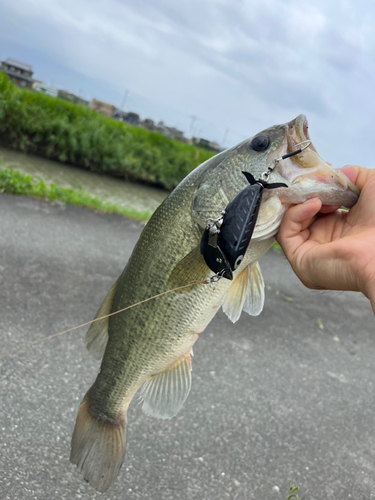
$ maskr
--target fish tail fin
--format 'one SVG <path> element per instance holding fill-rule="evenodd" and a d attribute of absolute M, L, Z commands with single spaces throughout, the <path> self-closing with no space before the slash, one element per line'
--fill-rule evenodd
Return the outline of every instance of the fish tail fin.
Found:
<path fill-rule="evenodd" d="M 81 470 L 86 481 L 99 492 L 105 492 L 113 482 L 117 476 L 123 462 L 125 451 L 125 429 L 126 415 L 116 421 L 104 420 L 98 420 L 91 415 L 89 411 L 89 397 L 87 392 L 80 405 L 72 438 L 71 447 L 70 461 L 74 464 Z"/>

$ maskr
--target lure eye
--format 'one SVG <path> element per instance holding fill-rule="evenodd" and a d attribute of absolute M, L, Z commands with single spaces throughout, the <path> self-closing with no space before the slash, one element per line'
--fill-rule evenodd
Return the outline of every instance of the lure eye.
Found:
<path fill-rule="evenodd" d="M 262 152 L 266 150 L 269 147 L 270 141 L 269 137 L 266 135 L 259 135 L 255 137 L 254 137 L 250 145 L 252 149 L 258 152 Z"/>

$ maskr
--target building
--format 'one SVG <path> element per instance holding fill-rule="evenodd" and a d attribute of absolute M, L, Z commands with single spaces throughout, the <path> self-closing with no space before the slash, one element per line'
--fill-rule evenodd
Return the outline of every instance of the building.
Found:
<path fill-rule="evenodd" d="M 64 90 L 59 89 L 57 95 L 61 98 L 67 100 L 74 103 L 83 105 L 88 106 L 90 102 L 76 95 L 65 90 Z"/>
<path fill-rule="evenodd" d="M 141 122 L 140 121 L 140 125 L 148 129 L 162 134 L 169 138 L 175 139 L 181 142 L 187 143 L 188 141 L 184 136 L 183 132 L 174 127 L 169 127 L 165 125 L 163 121 L 159 121 L 156 125 L 152 119 L 147 118 Z"/>
<path fill-rule="evenodd" d="M 128 112 L 127 115 L 126 119 L 127 123 L 128 123 L 135 126 L 139 125 L 140 121 L 140 117 L 137 113 L 133 112 Z"/>
<path fill-rule="evenodd" d="M 53 97 L 57 97 L 58 93 L 57 89 L 53 87 L 48 86 L 43 82 L 38 80 L 34 80 L 33 83 L 32 88 L 37 92 Z"/>
<path fill-rule="evenodd" d="M 222 148 L 217 142 L 208 140 L 203 138 L 199 138 L 193 137 L 192 140 L 193 145 L 197 147 L 205 149 L 216 152 L 220 152 L 224 150 L 226 148 Z"/>
<path fill-rule="evenodd" d="M 5 72 L 10 80 L 14 82 L 17 86 L 31 89 L 34 81 L 32 77 L 33 73 L 32 67 L 30 65 L 8 58 L 2 62 L 1 70 Z"/>
<path fill-rule="evenodd" d="M 113 112 L 112 118 L 117 119 L 115 120 L 126 122 L 127 112 L 125 112 L 119 109 L 115 109 L 114 114 Z"/>
<path fill-rule="evenodd" d="M 185 142 L 187 141 L 184 135 L 183 131 L 181 131 L 175 128 L 176 127 L 170 127 L 166 126 L 164 127 L 165 129 L 164 134 L 168 137 L 178 140 L 181 142 Z"/>
<path fill-rule="evenodd" d="M 139 124 L 140 120 L 140 118 L 138 114 L 133 112 L 127 112 L 117 109 L 116 109 L 112 116 L 114 119 L 128 123 L 135 126 Z"/>
<path fill-rule="evenodd" d="M 98 100 L 94 98 L 91 101 L 90 108 L 97 112 L 105 115 L 109 117 L 112 117 L 116 110 L 115 106 L 110 104 L 103 101 Z"/>
<path fill-rule="evenodd" d="M 154 131 L 156 127 L 154 121 L 152 119 L 148 118 L 146 118 L 139 124 L 143 126 L 143 127 L 148 129 Z"/>

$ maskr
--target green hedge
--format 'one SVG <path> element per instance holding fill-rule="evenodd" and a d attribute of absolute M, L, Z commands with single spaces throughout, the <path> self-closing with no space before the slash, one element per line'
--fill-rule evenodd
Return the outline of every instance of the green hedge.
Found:
<path fill-rule="evenodd" d="M 170 189 L 174 188 L 188 173 L 205 160 L 211 157 L 213 153 L 167 138 L 160 134 L 125 124 L 99 114 L 83 106 L 57 98 L 47 96 L 27 90 L 19 89 L 9 81 L 5 73 L 0 72 L 0 145 L 68 163 L 74 166 L 127 179 L 148 182 Z"/>

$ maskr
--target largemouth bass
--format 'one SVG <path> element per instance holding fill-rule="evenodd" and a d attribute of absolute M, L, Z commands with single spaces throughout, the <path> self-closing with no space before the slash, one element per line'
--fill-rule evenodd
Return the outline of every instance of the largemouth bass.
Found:
<path fill-rule="evenodd" d="M 86 344 L 89 351 L 97 359 L 103 358 L 99 374 L 80 405 L 72 439 L 71 460 L 83 473 L 84 478 L 98 491 L 105 492 L 118 474 L 124 458 L 126 414 L 131 400 L 138 390 L 143 403 L 143 410 L 147 415 L 160 418 L 170 418 L 177 414 L 187 397 L 191 386 L 191 361 L 192 347 L 221 306 L 231 321 L 236 322 L 243 310 L 251 315 L 257 315 L 262 311 L 264 300 L 264 286 L 258 260 L 272 245 L 285 211 L 289 205 L 303 202 L 312 197 L 319 197 L 324 204 L 351 207 L 357 200 L 359 191 L 346 177 L 320 158 L 312 144 L 301 153 L 279 162 L 270 177 L 270 183 L 285 183 L 288 187 L 265 190 L 252 239 L 240 266 L 233 272 L 233 281 L 224 278 L 214 283 L 204 284 L 213 274 L 207 266 L 199 250 L 200 241 L 208 219 L 216 219 L 230 202 L 248 183 L 242 172 L 250 172 L 257 180 L 277 158 L 294 151 L 296 144 L 309 139 L 307 120 L 302 114 L 291 122 L 271 127 L 205 162 L 188 175 L 161 205 L 145 227 L 123 272 L 110 291 L 98 311 L 97 318 L 130 306 L 150 297 L 159 296 L 138 306 L 91 324 L 86 336 Z M 163 292 L 192 283 L 196 284 L 160 296 Z"/>

